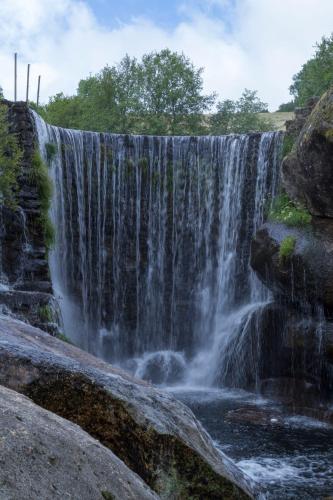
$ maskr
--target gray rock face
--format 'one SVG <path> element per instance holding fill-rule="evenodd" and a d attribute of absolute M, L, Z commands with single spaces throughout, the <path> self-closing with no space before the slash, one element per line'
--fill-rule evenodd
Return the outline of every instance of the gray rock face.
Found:
<path fill-rule="evenodd" d="M 282 168 L 283 184 L 290 197 L 304 203 L 313 215 L 325 217 L 333 217 L 333 192 L 332 188 L 333 182 L 333 88 L 325 93 L 318 103 L 305 123 L 293 150 L 284 160 Z"/>
<path fill-rule="evenodd" d="M 257 233 L 252 243 L 251 252 L 251 265 L 263 283 L 277 295 L 283 295 L 288 301 L 302 303 L 306 302 L 322 304 L 328 312 L 333 311 L 333 222 L 330 220 L 314 219 L 311 228 L 308 230 L 289 228 L 281 224 L 266 223 Z M 280 259 L 279 254 L 280 245 L 287 236 L 292 236 L 296 238 L 296 243 L 294 251 L 288 259 Z"/>
<path fill-rule="evenodd" d="M 0 386 L 0 440 L 1 444 L 0 467 L 0 500 L 10 500 L 62 499 L 66 498 L 79 500 L 128 499 L 136 500 L 141 499 L 153 500 L 158 498 L 141 479 L 110 451 L 76 425 L 37 406 L 27 398 L 15 392 Z"/>
<path fill-rule="evenodd" d="M 255 494 L 255 485 L 243 475 L 235 465 L 215 448 L 210 438 L 188 408 L 169 395 L 158 391 L 145 382 L 136 380 L 87 353 L 47 335 L 39 330 L 9 318 L 3 318 L 0 322 L 0 384 L 27 395 L 37 404 L 76 423 L 110 449 L 145 481 L 154 490 L 169 498 L 202 498 L 219 499 L 246 498 Z"/>
<path fill-rule="evenodd" d="M 0 290 L 0 304 L 6 306 L 10 312 L 12 314 L 17 318 L 43 330 L 53 335 L 57 335 L 60 333 L 59 326 L 61 323 L 61 314 L 58 303 L 52 295 L 48 293 L 25 291 L 12 289 L 8 290 Z"/>

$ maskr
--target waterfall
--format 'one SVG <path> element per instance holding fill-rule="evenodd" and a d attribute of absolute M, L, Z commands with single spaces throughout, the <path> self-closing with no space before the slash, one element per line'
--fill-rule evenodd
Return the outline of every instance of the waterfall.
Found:
<path fill-rule="evenodd" d="M 55 187 L 51 215 L 56 231 L 56 246 L 49 256 L 53 285 L 60 298 L 66 333 L 76 344 L 109 361 L 123 365 L 147 378 L 162 380 L 165 372 L 170 380 L 170 371 L 205 384 L 225 383 L 230 374 L 229 365 L 246 342 L 248 325 L 253 325 L 253 313 L 270 299 L 268 292 L 257 280 L 249 266 L 251 237 L 264 218 L 264 211 L 278 184 L 282 133 L 272 133 L 211 137 L 162 137 L 107 134 L 64 129 L 48 125 L 34 113 L 41 155 L 48 162 Z M 56 145 L 56 154 L 52 159 L 47 158 L 47 143 Z"/>

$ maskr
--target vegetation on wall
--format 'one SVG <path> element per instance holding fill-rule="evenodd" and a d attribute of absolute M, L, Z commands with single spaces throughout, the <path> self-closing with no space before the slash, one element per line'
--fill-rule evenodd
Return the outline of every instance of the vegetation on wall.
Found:
<path fill-rule="evenodd" d="M 39 200 L 41 204 L 41 215 L 39 221 L 43 230 L 45 243 L 48 248 L 50 248 L 54 241 L 54 228 L 50 219 L 49 214 L 53 188 L 51 179 L 50 179 L 47 167 L 42 160 L 39 152 L 35 149 L 31 164 L 30 181 L 31 185 L 36 186 L 37 188 Z"/>
<path fill-rule="evenodd" d="M 282 241 L 280 245 L 279 252 L 279 258 L 281 262 L 284 262 L 289 259 L 292 255 L 294 251 L 296 244 L 297 239 L 293 236 L 286 236 Z"/>
<path fill-rule="evenodd" d="M 303 227 L 309 225 L 311 222 L 311 215 L 304 206 L 299 203 L 293 201 L 289 198 L 287 194 L 283 193 L 274 199 L 273 203 L 268 215 L 268 220 L 275 222 L 282 223 L 290 227 Z"/>
<path fill-rule="evenodd" d="M 22 152 L 19 146 L 16 135 L 9 132 L 7 113 L 7 107 L 0 104 L 0 204 L 3 204 L 7 206 L 14 206 L 16 202 L 15 197 L 15 193 L 17 186 L 17 178 L 22 158 Z"/>
<path fill-rule="evenodd" d="M 282 154 L 282 156 L 283 158 L 289 154 L 292 150 L 295 142 L 294 138 L 287 134 L 286 134 L 283 139 Z"/>

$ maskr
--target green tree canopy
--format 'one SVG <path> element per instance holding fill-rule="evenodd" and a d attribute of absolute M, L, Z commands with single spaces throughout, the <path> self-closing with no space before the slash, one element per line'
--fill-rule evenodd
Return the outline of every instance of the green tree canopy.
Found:
<path fill-rule="evenodd" d="M 323 37 L 320 43 L 315 44 L 316 50 L 314 56 L 305 63 L 302 68 L 293 78 L 293 83 L 290 87 L 290 92 L 294 97 L 296 105 L 301 106 L 305 104 L 312 96 L 320 96 L 333 84 L 333 32 L 330 37 Z"/>
<path fill-rule="evenodd" d="M 235 133 L 241 134 L 251 132 L 273 130 L 274 126 L 268 117 L 264 118 L 258 113 L 265 113 L 268 111 L 267 104 L 261 101 L 258 97 L 256 91 L 245 89 L 241 97 L 237 101 L 227 100 L 222 101 L 217 104 L 217 112 L 211 118 L 211 132 L 215 135 Z"/>
<path fill-rule="evenodd" d="M 52 124 L 76 128 L 123 133 L 172 134 L 202 134 L 206 126 L 202 114 L 209 110 L 214 103 L 215 95 L 203 95 L 202 69 L 196 69 L 189 59 L 182 55 L 166 49 L 160 52 L 154 52 L 143 56 L 141 62 L 126 55 L 119 64 L 111 67 L 107 66 L 99 73 L 80 81 L 76 95 L 69 97 L 59 94 L 53 97 L 40 113 Z"/>

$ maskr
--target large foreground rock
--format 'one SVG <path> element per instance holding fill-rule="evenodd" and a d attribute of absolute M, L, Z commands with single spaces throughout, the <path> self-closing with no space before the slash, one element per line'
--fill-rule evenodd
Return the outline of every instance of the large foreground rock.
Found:
<path fill-rule="evenodd" d="M 0 383 L 30 397 L 37 404 L 77 424 L 110 449 L 146 482 L 153 489 L 166 498 L 195 499 L 203 498 L 216 499 L 246 498 L 255 494 L 254 484 L 226 457 L 215 448 L 210 438 L 188 408 L 169 395 L 158 391 L 143 381 L 137 381 L 98 359 L 39 330 L 10 318 L 0 318 Z"/>
<path fill-rule="evenodd" d="M 158 496 L 151 491 L 145 483 L 108 449 L 90 436 L 78 426 L 60 417 L 37 406 L 27 398 L 0 385 L 0 500 L 70 499 L 76 500 L 130 499 L 134 500 L 143 499 L 152 500 Z"/>
<path fill-rule="evenodd" d="M 306 205 L 310 212 L 314 215 L 326 217 L 333 217 L 333 100 L 333 87 L 325 93 L 308 118 L 290 155 L 285 158 L 282 168 L 283 185 L 292 199 L 296 199 Z"/>

